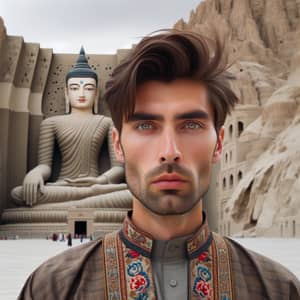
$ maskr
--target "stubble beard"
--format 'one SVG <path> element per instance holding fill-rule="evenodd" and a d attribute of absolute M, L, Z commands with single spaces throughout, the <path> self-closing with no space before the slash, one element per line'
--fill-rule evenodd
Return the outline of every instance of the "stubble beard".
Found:
<path fill-rule="evenodd" d="M 127 162 L 125 165 L 125 171 L 127 184 L 129 189 L 135 198 L 146 208 L 153 213 L 161 216 L 176 215 L 182 215 L 187 213 L 193 209 L 201 200 L 208 189 L 208 184 L 203 191 L 199 182 L 200 173 L 197 181 L 191 171 L 175 163 L 171 164 L 163 164 L 150 171 L 142 178 L 137 169 L 134 165 Z M 173 189 L 167 190 L 153 191 L 153 187 L 151 187 L 151 182 L 153 178 L 165 173 L 171 173 L 175 172 L 185 178 L 189 178 L 188 183 L 189 187 L 185 190 L 179 190 Z"/>

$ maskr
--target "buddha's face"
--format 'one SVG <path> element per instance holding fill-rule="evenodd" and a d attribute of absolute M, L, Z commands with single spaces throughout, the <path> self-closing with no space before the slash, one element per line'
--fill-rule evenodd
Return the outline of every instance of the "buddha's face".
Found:
<path fill-rule="evenodd" d="M 67 83 L 66 92 L 66 96 L 68 99 L 71 107 L 73 108 L 85 110 L 92 110 L 95 101 L 97 96 L 97 89 L 96 80 L 93 78 L 70 78 Z"/>

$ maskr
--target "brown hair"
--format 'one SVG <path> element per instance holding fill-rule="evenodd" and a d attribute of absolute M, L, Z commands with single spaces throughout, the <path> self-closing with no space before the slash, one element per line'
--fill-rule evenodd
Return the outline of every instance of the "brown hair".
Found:
<path fill-rule="evenodd" d="M 194 32 L 173 30 L 165 30 L 143 38 L 135 47 L 124 61 L 114 69 L 111 79 L 106 84 L 106 89 L 105 98 L 108 104 L 115 127 L 121 132 L 123 119 L 127 120 L 134 113 L 135 105 L 135 96 L 137 87 L 147 81 L 154 80 L 169 82 L 180 78 L 184 78 L 198 81 L 206 86 L 208 93 L 208 97 L 212 107 L 214 115 L 214 124 L 217 132 L 224 123 L 226 116 L 234 107 L 238 99 L 230 87 L 229 82 L 234 77 L 227 71 L 228 65 L 223 45 L 217 34 L 215 40 L 209 39 Z"/>

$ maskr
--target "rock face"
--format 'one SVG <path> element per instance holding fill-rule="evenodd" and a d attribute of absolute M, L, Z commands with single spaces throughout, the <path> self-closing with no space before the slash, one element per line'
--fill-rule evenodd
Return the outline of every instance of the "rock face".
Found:
<path fill-rule="evenodd" d="M 6 35 L 6 28 L 5 28 L 3 20 L 1 16 L 0 17 L 0 51 L 2 46 L 2 41 L 5 39 Z"/>
<path fill-rule="evenodd" d="M 221 209 L 220 230 L 227 234 L 231 234 L 246 230 L 258 235 L 300 236 L 300 0 L 207 0 L 200 3 L 198 7 L 192 11 L 188 23 L 180 20 L 175 24 L 175 28 L 192 30 L 209 36 L 215 26 L 228 43 L 229 60 L 234 63 L 230 70 L 238 77 L 233 86 L 240 99 L 239 111 L 248 105 L 257 106 L 262 112 L 256 117 L 231 140 L 228 133 L 225 138 L 225 148 L 231 149 L 236 146 L 236 154 L 229 166 L 222 162 L 218 188 L 218 199 Z M 243 165 L 246 171 L 239 179 L 233 182 L 232 187 L 226 190 L 226 175 L 230 169 L 234 169 Z M 222 230 L 229 223 L 231 229 Z M 243 115 L 239 114 L 239 121 L 243 121 Z M 225 130 L 230 122 L 228 119 L 225 124 Z M 238 112 L 233 112 L 231 119 L 235 116 Z"/>

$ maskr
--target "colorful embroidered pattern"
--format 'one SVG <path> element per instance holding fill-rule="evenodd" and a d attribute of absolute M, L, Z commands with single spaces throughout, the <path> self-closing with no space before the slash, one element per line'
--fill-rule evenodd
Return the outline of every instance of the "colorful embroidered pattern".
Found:
<path fill-rule="evenodd" d="M 155 296 L 154 285 L 152 277 L 151 262 L 149 258 L 143 256 L 136 251 L 125 246 L 120 240 L 118 232 L 113 232 L 105 236 L 104 243 L 104 254 L 106 274 L 106 282 L 107 296 L 109 300 L 155 300 Z"/>
<path fill-rule="evenodd" d="M 106 282 L 107 298 L 110 300 L 155 300 L 155 290 L 150 258 L 142 251 L 146 248 L 151 250 L 152 244 L 152 240 L 135 230 L 138 230 L 128 223 L 123 228 L 123 236 L 121 240 L 120 235 L 116 232 L 106 235 L 104 241 L 104 255 L 106 274 Z M 232 283 L 231 264 L 229 250 L 225 241 L 222 237 L 217 234 L 211 235 L 206 222 L 206 226 L 199 231 L 189 242 L 191 242 L 189 250 L 193 250 L 193 257 L 190 261 L 189 292 L 191 300 L 233 300 L 233 290 Z M 128 241 L 130 236 L 130 242 L 125 244 L 122 240 L 125 238 Z M 205 250 L 199 253 L 205 244 Z M 209 237 L 213 239 L 209 242 Z"/>
<path fill-rule="evenodd" d="M 233 299 L 232 277 L 231 270 L 231 259 L 229 254 L 229 250 L 224 239 L 219 235 L 215 233 L 213 233 L 213 235 L 217 251 L 216 252 L 216 263 L 218 266 L 218 280 L 217 280 L 219 284 L 219 298 L 223 300 L 229 300 Z"/>
<path fill-rule="evenodd" d="M 123 257 L 126 268 L 126 283 L 128 294 L 129 295 L 128 299 L 141 300 L 155 300 L 155 295 L 153 279 L 152 275 L 151 262 L 149 258 L 145 257 L 134 250 L 127 248 L 123 243 Z"/>
<path fill-rule="evenodd" d="M 196 258 L 190 261 L 191 275 L 190 287 L 191 291 L 191 299 L 220 300 L 233 300 L 233 295 L 232 290 L 233 290 L 231 277 L 232 278 L 230 261 L 229 250 L 223 238 L 217 234 L 213 234 L 213 241 L 208 250 L 203 252 Z"/>
<path fill-rule="evenodd" d="M 188 254 L 190 255 L 194 252 L 198 250 L 207 240 L 210 234 L 209 228 L 207 222 L 205 222 L 191 239 L 187 241 L 187 246 Z"/>
<path fill-rule="evenodd" d="M 127 239 L 133 244 L 140 248 L 141 248 L 150 254 L 151 252 L 153 241 L 143 233 L 138 232 L 135 228 L 133 224 L 126 218 L 124 221 L 123 228 L 123 232 Z"/>
<path fill-rule="evenodd" d="M 199 296 L 202 298 L 206 298 L 209 299 L 212 293 L 211 282 L 212 277 L 210 272 L 206 267 L 202 266 L 198 266 L 197 271 L 197 276 L 194 280 L 193 290 L 192 288 L 192 290 L 194 295 Z"/>
<path fill-rule="evenodd" d="M 210 247 L 208 250 L 201 253 L 198 257 L 193 259 L 190 261 L 191 279 L 190 283 L 191 287 L 191 299 L 206 299 L 208 300 L 213 299 L 213 287 L 214 287 L 213 283 L 214 275 L 212 272 L 213 266 L 212 254 L 212 250 Z"/>
<path fill-rule="evenodd" d="M 104 241 L 104 257 L 106 277 L 106 284 L 107 298 L 110 300 L 122 300 L 121 289 L 120 278 L 119 265 L 117 251 L 117 242 L 116 237 L 118 234 L 117 232 L 113 232 L 106 235 Z"/>

